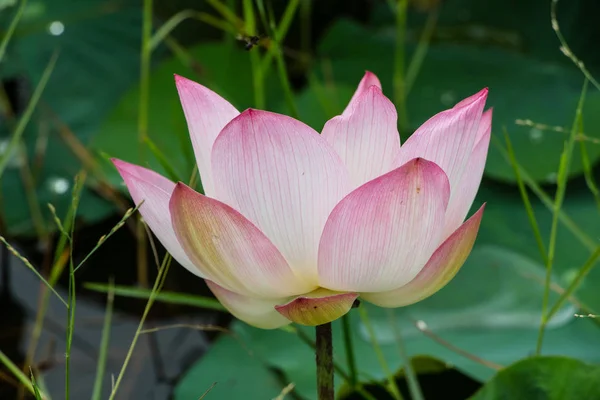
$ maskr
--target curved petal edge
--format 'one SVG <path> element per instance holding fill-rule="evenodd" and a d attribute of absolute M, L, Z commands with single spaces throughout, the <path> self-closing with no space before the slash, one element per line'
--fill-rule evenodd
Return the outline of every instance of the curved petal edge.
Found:
<path fill-rule="evenodd" d="M 348 292 L 370 292 L 391 290 L 411 281 L 426 263 L 443 239 L 441 235 L 450 193 L 448 178 L 443 170 L 436 164 L 421 158 L 415 158 L 401 167 L 366 183 L 352 192 L 339 202 L 329 216 L 320 241 L 318 262 L 319 286 L 334 290 Z"/>
<path fill-rule="evenodd" d="M 314 289 L 317 285 L 307 283 L 297 278 L 280 252 L 266 236 L 253 224 L 237 211 L 225 204 L 200 194 L 182 183 L 178 183 L 171 196 L 170 205 L 172 224 L 177 238 L 190 259 L 204 271 L 209 278 L 224 287 L 235 292 L 250 296 L 269 297 L 280 297 L 297 295 Z"/>
<path fill-rule="evenodd" d="M 297 275 L 313 281 L 316 288 L 318 281 L 316 264 L 319 239 L 328 216 L 333 208 L 352 188 L 347 169 L 335 151 L 324 138 L 306 124 L 287 116 L 270 112 L 248 109 L 233 120 L 224 128 L 215 142 L 212 152 L 213 173 L 215 178 L 216 198 L 237 210 L 260 229 L 280 251 Z"/>
<path fill-rule="evenodd" d="M 446 238 L 459 227 L 464 221 L 474 201 L 482 179 L 485 167 L 491 135 L 491 130 L 492 110 L 490 109 L 483 113 L 480 123 L 478 135 L 476 139 L 472 153 L 467 162 L 465 172 L 458 183 L 458 187 L 452 193 L 446 216 L 446 220 L 443 237 Z"/>
<path fill-rule="evenodd" d="M 352 97 L 344 111 L 342 115 L 345 116 L 349 113 L 351 113 L 356 105 L 358 99 L 365 91 L 374 86 L 380 89 L 382 88 L 381 84 L 377 76 L 373 73 L 369 71 L 365 71 L 365 73 Z"/>
<path fill-rule="evenodd" d="M 485 203 L 478 211 L 455 231 L 434 253 L 420 273 L 409 283 L 397 289 L 385 292 L 375 293 L 361 293 L 362 298 L 378 306 L 392 308 L 410 305 L 431 296 L 447 284 L 458 272 L 468 257 L 475 242 L 485 207 Z"/>
<path fill-rule="evenodd" d="M 452 109 L 443 111 L 435 115 L 421 125 L 403 144 L 394 162 L 395 167 L 399 167 L 409 160 L 419 156 L 436 163 L 445 171 L 449 178 L 452 191 L 455 192 L 462 177 L 465 172 L 467 162 L 472 152 L 479 130 L 479 125 L 487 97 L 488 89 L 484 89 L 464 100 Z"/>
<path fill-rule="evenodd" d="M 397 127 L 397 114 L 394 106 L 390 100 L 384 95 L 379 87 L 373 85 L 359 93 L 352 99 L 354 103 L 350 111 L 345 111 L 343 115 L 337 116 L 327 121 L 322 131 L 322 135 L 332 146 L 348 168 L 352 180 L 355 187 L 384 174 L 391 170 L 394 159 L 400 150 L 400 139 Z"/>
<path fill-rule="evenodd" d="M 212 196 L 214 189 L 211 162 L 211 155 L 212 147 L 216 138 L 225 125 L 239 114 L 238 110 L 226 100 L 219 95 L 202 85 L 181 76 L 175 75 L 175 81 L 180 100 L 185 116 L 201 179 L 204 193 Z"/>
<path fill-rule="evenodd" d="M 315 326 L 334 321 L 349 312 L 358 296 L 358 293 L 336 292 L 321 288 L 309 293 L 298 297 L 285 304 L 275 306 L 275 309 L 283 316 L 289 320 L 302 325 L 309 326 Z"/>
<path fill-rule="evenodd" d="M 175 187 L 175 183 L 153 171 L 137 165 L 113 158 L 112 161 L 123 179 L 135 204 L 139 205 L 143 200 L 145 202 L 140 206 L 139 211 L 147 224 L 168 252 L 184 267 L 197 276 L 206 277 L 190 260 L 181 246 L 172 228 L 169 207 L 169 200 Z"/>
<path fill-rule="evenodd" d="M 291 321 L 283 316 L 275 310 L 275 305 L 280 304 L 288 300 L 287 298 L 265 299 L 241 295 L 228 290 L 211 281 L 206 280 L 207 285 L 221 303 L 233 316 L 250 325 L 263 329 L 275 329 L 289 324 Z"/>

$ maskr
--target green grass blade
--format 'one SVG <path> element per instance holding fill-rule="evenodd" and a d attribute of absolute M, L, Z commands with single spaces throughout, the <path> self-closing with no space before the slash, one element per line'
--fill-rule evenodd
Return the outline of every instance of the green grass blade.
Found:
<path fill-rule="evenodd" d="M 583 280 L 595 265 L 600 257 L 600 246 L 598 246 L 594 252 L 590 256 L 579 270 L 576 276 L 562 294 L 548 313 L 545 319 L 548 321 L 556 314 L 567 300 L 575 291 L 579 287 Z"/>
<path fill-rule="evenodd" d="M 162 291 L 154 296 L 155 301 L 172 304 L 184 305 L 189 306 L 210 309 L 218 311 L 228 312 L 217 300 L 212 298 L 187 294 L 175 292 Z M 115 285 L 113 289 L 116 296 L 143 299 L 149 299 L 152 294 L 151 290 L 143 288 Z M 108 293 L 110 289 L 109 285 L 101 283 L 89 282 L 84 284 L 84 288 L 91 290 L 104 293 Z"/>
<path fill-rule="evenodd" d="M 413 56 L 411 59 L 407 69 L 405 81 L 406 84 L 405 93 L 407 97 L 416 79 L 427 54 L 431 40 L 436 27 L 439 14 L 439 9 L 437 7 L 430 11 L 424 28 Z"/>
<path fill-rule="evenodd" d="M 155 143 L 151 140 L 149 136 L 146 136 L 144 139 L 145 144 L 146 144 L 154 156 L 158 161 L 161 165 L 170 179 L 175 182 L 183 181 L 172 165 L 169 161 L 167 157 L 163 154 Z"/>
<path fill-rule="evenodd" d="M 546 266 L 546 275 L 542 307 L 542 314 L 536 347 L 536 354 L 540 355 L 542 348 L 545 329 L 548 320 L 547 315 L 553 264 L 554 260 L 556 240 L 558 228 L 559 213 L 561 209 L 566 191 L 570 163 L 575 141 L 576 133 L 582 117 L 582 111 L 589 80 L 585 79 L 576 112 L 575 120 L 572 127 L 571 133 L 565 145 L 565 148 L 561 156 L 558 172 L 557 183 L 552 219 Z"/>
<path fill-rule="evenodd" d="M 292 23 L 299 4 L 299 0 L 291 0 L 288 4 L 279 23 L 276 28 L 274 23 L 272 23 L 273 31 L 272 35 L 275 42 L 281 44 L 284 40 Z M 281 49 L 277 47 L 270 47 L 261 64 L 261 72 L 266 73 L 274 58 Z M 274 21 L 273 16 L 270 21 Z"/>
<path fill-rule="evenodd" d="M 135 213 L 138 209 L 143 203 L 143 200 L 134 208 L 128 209 L 124 215 L 118 223 L 111 229 L 107 235 L 104 235 L 100 238 L 95 246 L 74 269 L 75 272 L 82 267 L 85 262 L 99 249 L 102 244 L 107 240 L 117 231 L 123 226 L 128 218 Z"/>
<path fill-rule="evenodd" d="M 269 30 L 272 40 L 267 52 L 260 65 L 261 76 L 265 75 L 273 59 L 275 59 L 278 74 L 284 93 L 284 97 L 291 116 L 295 118 L 299 118 L 299 114 L 286 66 L 282 49 L 282 43 L 288 31 L 300 4 L 300 0 L 293 0 L 289 1 L 278 25 L 271 9 L 268 14 L 265 10 L 264 2 L 261 0 L 256 0 L 258 10 L 263 23 Z"/>
<path fill-rule="evenodd" d="M 206 0 L 206 2 L 226 20 L 231 24 L 236 27 L 239 32 L 244 26 L 244 21 L 239 18 L 232 9 L 218 0 Z"/>
<path fill-rule="evenodd" d="M 2 63 L 6 50 L 11 39 L 21 18 L 23 14 L 27 4 L 27 0 L 21 0 L 20 4 L 8 28 L 8 29 L 4 35 L 0 44 L 0 63 Z"/>
<path fill-rule="evenodd" d="M 76 304 L 76 293 L 75 276 L 72 259 L 70 262 L 69 279 L 69 304 L 67 316 L 66 344 L 65 361 L 65 400 L 69 400 L 70 396 L 70 364 L 72 343 L 74 331 L 75 308 Z"/>
<path fill-rule="evenodd" d="M 47 225 L 40 206 L 40 201 L 36 187 L 36 182 L 30 167 L 29 162 L 28 155 L 25 143 L 22 140 L 17 147 L 18 157 L 20 161 L 19 166 L 21 179 L 25 193 L 25 195 L 36 235 L 41 243 L 45 243 L 49 245 L 50 240 L 48 232 Z"/>
<path fill-rule="evenodd" d="M 587 145 L 585 140 L 579 140 L 580 146 L 580 153 L 582 162 L 584 177 L 589 190 L 592 194 L 596 203 L 597 208 L 600 210 L 600 191 L 597 185 L 592 171 L 592 167 L 587 151 Z M 583 125 L 582 120 L 578 131 L 583 133 Z"/>
<path fill-rule="evenodd" d="M 527 191 L 520 172 L 519 165 L 516 158 L 510 138 L 505 129 L 504 131 L 506 147 L 510 161 L 510 164 L 513 168 L 520 194 L 526 210 L 530 224 L 532 228 L 537 245 L 544 265 L 547 263 L 547 253 L 541 233 Z"/>
<path fill-rule="evenodd" d="M 394 376 L 389 367 L 377 340 L 375 332 L 368 316 L 368 313 L 365 306 L 358 306 L 358 310 L 361 320 L 367 331 L 378 360 L 383 371 L 386 376 L 387 382 L 386 388 L 395 400 L 402 400 L 402 395 L 398 387 Z"/>
<path fill-rule="evenodd" d="M 30 379 L 29 379 L 17 365 L 15 365 L 13 361 L 0 350 L 0 363 L 6 367 L 8 371 L 12 373 L 15 378 L 33 395 L 35 396 L 35 390 Z M 48 397 L 43 397 L 46 399 Z"/>
<path fill-rule="evenodd" d="M 158 29 L 150 39 L 149 44 L 151 51 L 154 51 L 177 26 L 186 20 L 190 19 L 194 19 L 221 30 L 235 36 L 239 33 L 237 29 L 227 21 L 222 20 L 212 15 L 203 12 L 199 12 L 192 10 L 182 10 L 171 17 Z"/>
<path fill-rule="evenodd" d="M 424 396 L 421 389 L 417 376 L 412 364 L 411 359 L 407 353 L 403 338 L 395 317 L 395 311 L 392 309 L 387 309 L 389 321 L 394 333 L 394 337 L 402 360 L 404 365 L 404 372 L 408 386 L 411 400 L 424 400 Z"/>
<path fill-rule="evenodd" d="M 164 281 L 170 266 L 171 258 L 168 254 L 164 259 L 161 267 L 159 271 L 145 308 L 137 329 L 121 369 L 112 389 L 109 400 L 114 400 L 119 387 L 132 355 L 134 349 L 143 327 L 148 314 L 156 298 L 156 295 L 161 291 Z"/>
<path fill-rule="evenodd" d="M 30 368 L 30 377 L 32 386 L 34 390 L 34 395 L 36 399 L 37 400 L 43 400 L 43 397 L 39 388 L 35 380 L 35 378 L 32 370 Z"/>
<path fill-rule="evenodd" d="M 409 126 L 406 99 L 405 62 L 406 21 L 408 5 L 408 0 L 398 0 L 395 8 L 396 14 L 396 39 L 394 59 L 393 88 L 394 102 L 398 112 L 398 121 L 401 134 L 408 135 Z"/>
<path fill-rule="evenodd" d="M 143 0 L 143 17 L 141 37 L 140 62 L 140 78 L 139 82 L 140 88 L 140 95 L 138 105 L 138 119 L 137 123 L 138 129 L 139 160 L 145 159 L 144 154 L 145 154 L 143 144 L 148 134 L 148 121 L 150 89 L 150 69 L 152 50 L 150 46 L 152 35 L 153 0 Z"/>
<path fill-rule="evenodd" d="M 57 216 L 53 207 L 50 208 L 57 224 L 62 227 L 61 234 L 55 249 L 55 254 L 51 270 L 49 275 L 48 284 L 49 287 L 54 287 L 62 274 L 67 263 L 64 257 L 65 255 L 64 250 L 68 243 L 72 243 L 71 233 L 73 230 L 73 215 L 76 211 L 73 207 L 77 205 L 78 201 L 77 199 L 68 210 L 63 224 Z M 31 336 L 25 357 L 25 365 L 30 365 L 33 361 L 34 356 L 42 333 L 44 321 L 48 306 L 48 300 L 51 292 L 47 290 L 42 290 L 40 294 L 41 299 L 36 314 L 34 326 L 31 332 Z M 73 198 L 76 199 L 80 197 L 80 193 L 83 188 L 83 180 L 86 174 L 82 174 L 76 180 L 73 194 Z"/>
<path fill-rule="evenodd" d="M 53 287 L 38 271 L 32 264 L 13 247 L 10 245 L 4 237 L 0 236 L 0 240 L 7 248 L 11 253 L 22 261 L 55 295 L 64 305 L 68 307 L 68 303 L 64 299 Z"/>
<path fill-rule="evenodd" d="M 561 45 L 560 49 L 565 56 L 570 59 L 583 74 L 587 80 L 591 82 L 600 91 L 600 85 L 591 74 L 587 69 L 584 64 L 580 59 L 576 57 L 570 48 L 563 35 L 560 28 L 557 18 L 557 10 L 558 0 L 551 0 L 551 21 L 552 27 Z"/>
<path fill-rule="evenodd" d="M 292 20 L 298 8 L 299 0 L 291 0 L 285 10 L 281 23 L 282 27 L 278 28 L 275 21 L 274 16 L 270 13 L 268 22 L 274 33 L 274 39 L 269 50 L 269 54 L 273 53 L 275 57 L 278 73 L 284 92 L 286 103 L 288 105 L 291 116 L 297 119 L 299 118 L 299 114 L 298 110 L 287 71 L 287 69 L 281 48 L 281 42 L 283 34 L 288 30 Z M 267 56 L 264 61 L 268 61 Z M 262 4 L 261 0 L 258 4 Z"/>
<path fill-rule="evenodd" d="M 55 207 L 50 203 L 48 203 L 47 206 L 53 217 L 53 219 L 61 235 L 65 236 L 69 239 L 71 239 L 69 233 L 67 232 L 58 216 L 57 216 Z"/>
<path fill-rule="evenodd" d="M 272 26 L 269 22 L 263 0 L 255 0 L 257 8 L 258 8 L 260 18 L 263 25 L 265 27 L 268 29 L 270 28 L 271 32 L 268 33 L 273 36 L 273 31 Z"/>
<path fill-rule="evenodd" d="M 251 63 L 254 98 L 254 106 L 258 109 L 264 109 L 266 104 L 264 86 L 264 74 L 261 67 L 260 52 L 250 50 L 249 53 Z M 245 24 L 245 33 L 250 36 L 256 35 L 256 20 L 252 0 L 243 0 L 243 5 Z"/>
<path fill-rule="evenodd" d="M 16 127 L 6 148 L 0 158 L 0 177 L 1 177 L 13 153 L 16 149 L 24 132 L 27 125 L 28 124 L 39 101 L 47 83 L 53 71 L 58 55 L 56 51 L 51 57 L 43 72 L 42 76 L 34 91 L 25 111 L 19 120 Z"/>
<path fill-rule="evenodd" d="M 106 361 L 108 354 L 108 350 L 110 339 L 111 324 L 112 318 L 114 299 L 114 284 L 111 278 L 108 289 L 107 302 L 104 321 L 100 349 L 97 364 L 96 374 L 91 400 L 101 400 L 102 396 L 102 387 L 106 366 Z"/>
<path fill-rule="evenodd" d="M 313 0 L 303 0 L 300 5 L 300 49 L 302 53 L 306 57 L 310 57 L 311 42 L 312 28 L 311 17 Z"/>
<path fill-rule="evenodd" d="M 350 323 L 350 314 L 348 313 L 342 317 L 342 328 L 344 345 L 347 362 L 348 369 L 349 373 L 349 379 L 348 383 L 350 387 L 354 389 L 357 385 L 358 380 L 357 375 L 356 359 L 355 359 L 353 343 L 352 338 L 352 333 Z"/>
<path fill-rule="evenodd" d="M 292 23 L 300 2 L 297 0 L 290 0 L 275 31 L 276 33 L 276 40 L 280 42 L 287 34 Z"/>
<path fill-rule="evenodd" d="M 594 251 L 596 247 L 596 241 L 594 240 L 581 229 L 567 214 L 560 210 L 559 213 L 559 220 L 590 252 Z M 548 210 L 552 211 L 554 203 L 548 194 L 531 177 L 523 167 L 517 162 L 517 165 L 521 176 L 524 182 L 531 191 L 539 198 L 542 203 Z M 507 152 L 502 146 L 495 142 L 498 149 L 509 165 L 511 162 Z"/>
<path fill-rule="evenodd" d="M 74 333 L 74 329 L 76 302 L 76 292 L 75 271 L 73 257 L 73 248 L 74 244 L 71 239 L 69 259 L 69 284 L 68 289 L 69 297 L 68 301 L 66 339 L 65 364 L 65 400 L 69 400 L 70 396 L 70 365 L 72 342 Z M 85 171 L 81 171 L 76 177 L 72 193 L 72 198 L 71 207 L 73 211 L 72 216 L 70 238 L 74 237 L 75 222 L 83 188 L 87 175 Z"/>

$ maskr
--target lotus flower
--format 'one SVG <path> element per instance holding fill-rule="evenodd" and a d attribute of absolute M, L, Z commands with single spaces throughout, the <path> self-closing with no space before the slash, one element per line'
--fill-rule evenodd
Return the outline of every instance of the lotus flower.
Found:
<path fill-rule="evenodd" d="M 139 211 L 153 232 L 177 261 L 195 275 L 204 279 L 214 294 L 234 316 L 256 327 L 272 329 L 294 322 L 305 325 L 320 325 L 345 315 L 358 297 L 382 307 L 398 307 L 418 302 L 439 290 L 455 275 L 470 253 L 482 218 L 483 207 L 463 223 L 475 197 L 483 173 L 490 137 L 492 111 L 484 111 L 487 88 L 427 120 L 401 147 L 397 126 L 397 115 L 393 104 L 383 95 L 378 77 L 367 71 L 345 111 L 327 122 L 320 134 L 298 120 L 275 113 L 250 109 L 241 113 L 215 92 L 180 76 L 174 77 L 187 122 L 205 194 L 201 194 L 181 182 L 175 183 L 150 170 L 118 160 L 113 160 L 137 205 L 144 199 Z"/>

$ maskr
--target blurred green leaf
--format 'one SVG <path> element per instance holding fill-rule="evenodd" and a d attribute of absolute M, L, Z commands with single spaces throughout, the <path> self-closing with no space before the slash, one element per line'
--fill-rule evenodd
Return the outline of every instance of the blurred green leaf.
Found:
<path fill-rule="evenodd" d="M 476 379 L 484 381 L 492 375 L 493 370 L 483 364 L 467 358 L 421 335 L 410 323 L 418 321 L 430 331 L 452 345 L 488 362 L 500 365 L 507 365 L 527 356 L 534 350 L 541 313 L 540 313 L 543 289 L 544 270 L 542 266 L 507 249 L 495 246 L 478 245 L 457 276 L 445 287 L 430 298 L 411 306 L 395 310 L 397 323 L 402 332 L 409 353 L 419 353 L 435 355 Z M 600 346 L 597 327 L 592 321 L 576 319 L 573 315 L 577 308 L 570 304 L 562 308 L 549 323 L 546 334 L 545 351 L 550 354 L 563 354 L 595 362 L 600 361 L 600 351 L 589 351 Z M 395 338 L 388 314 L 382 309 L 375 308 L 369 313 L 381 344 L 393 345 Z M 557 301 L 558 293 L 551 293 L 551 302 Z M 365 329 L 361 327 L 361 337 L 368 338 Z"/>
<path fill-rule="evenodd" d="M 216 299 L 212 298 L 183 293 L 162 291 L 155 295 L 155 301 L 164 303 L 184 305 L 221 311 L 227 311 Z M 84 284 L 84 288 L 103 293 L 109 293 L 112 289 L 115 295 L 125 297 L 145 299 L 149 299 L 152 293 L 151 289 L 122 286 L 118 285 L 111 287 L 109 284 L 89 282 Z"/>
<path fill-rule="evenodd" d="M 416 321 L 422 321 L 430 331 L 452 345 L 486 361 L 491 365 L 508 365 L 530 354 L 535 348 L 543 288 L 544 271 L 542 266 L 504 248 L 488 246 L 478 246 L 456 278 L 437 294 L 420 303 L 395 310 L 397 323 L 410 356 L 429 355 L 450 364 L 473 378 L 484 381 L 493 376 L 495 369 L 466 357 L 426 336 L 415 327 Z M 295 393 L 305 399 L 312 399 L 316 390 L 314 356 L 312 349 L 290 333 L 279 330 L 269 331 L 256 329 L 241 323 L 234 323 L 232 329 L 249 351 L 263 361 L 264 365 L 283 371 L 286 383 L 295 383 Z M 600 336 L 594 323 L 588 320 L 573 318 L 575 307 L 570 304 L 563 308 L 551 322 L 546 334 L 545 351 L 551 354 L 564 354 L 592 362 L 600 362 Z M 360 382 L 376 382 L 385 380 L 385 375 L 373 351 L 364 328 L 355 314 L 351 312 L 356 357 Z M 402 367 L 402 361 L 395 341 L 396 335 L 387 311 L 364 303 L 360 307 L 368 307 L 370 320 L 374 326 L 378 340 L 390 368 L 397 371 Z M 224 364 L 229 356 L 224 353 L 233 343 L 231 338 L 225 337 L 219 340 L 229 344 L 216 346 L 193 367 L 194 374 L 183 379 L 181 384 L 190 387 L 192 381 L 201 387 L 210 384 L 217 360 Z M 334 346 L 336 361 L 340 366 L 345 366 L 345 357 L 340 324 L 337 320 L 334 324 Z M 228 363 L 226 372 L 218 378 L 225 383 L 243 374 Z M 338 375 L 335 386 L 341 391 L 344 381 Z M 297 326 L 311 337 L 313 329 Z M 223 397 L 236 398 L 225 391 Z M 203 374 L 209 374 L 211 380 L 202 378 Z M 259 397 L 245 397 L 252 400 Z"/>
<path fill-rule="evenodd" d="M 14 6 L 16 4 L 17 0 L 0 0 L 0 10 Z"/>
<path fill-rule="evenodd" d="M 541 48 L 526 51 L 518 47 L 521 39 L 518 33 L 500 31 L 491 24 L 469 26 L 451 25 L 447 18 L 440 17 L 436 38 L 432 41 L 423 65 L 408 96 L 408 111 L 411 128 L 415 129 L 432 115 L 447 108 L 484 87 L 490 87 L 488 106 L 494 107 L 494 133 L 500 133 L 503 126 L 507 127 L 517 157 L 535 180 L 550 183 L 555 182 L 559 158 L 567 135 L 514 124 L 517 119 L 526 119 L 553 126 L 570 126 L 580 93 L 583 76 L 565 57 L 562 61 L 558 46 L 549 47 L 547 42 L 555 43 L 548 16 L 549 4 L 538 6 L 536 20 L 543 19 L 545 36 L 536 39 L 542 41 Z M 345 20 L 339 20 L 327 33 L 318 47 L 319 58 L 330 62 L 331 73 L 336 83 L 356 85 L 367 68 L 379 75 L 386 93 L 391 96 L 394 41 L 393 26 L 370 28 Z M 594 111 L 600 108 L 600 93 L 595 91 L 588 96 L 584 111 L 584 125 L 591 136 L 600 138 L 600 115 Z M 486 168 L 486 175 L 513 183 L 515 178 L 511 169 L 497 149 L 491 148 Z M 571 175 L 579 174 L 584 170 L 581 158 L 578 153 L 573 159 Z M 600 156 L 600 146 L 589 146 L 589 159 L 594 163 Z M 415 37 L 408 45 L 409 53 L 413 53 L 417 42 Z M 475 5 L 467 5 L 462 1 L 462 10 L 466 12 Z M 559 56 L 541 54 L 550 51 Z M 510 44 L 514 35 L 516 44 Z M 412 27 L 417 32 L 422 27 Z M 486 8 L 487 15 L 493 14 Z M 401 132 L 403 138 L 408 132 Z M 508 10 L 503 1 L 503 9 Z M 511 15 L 516 12 L 511 8 Z"/>
<path fill-rule="evenodd" d="M 296 95 L 296 101 L 299 112 L 299 119 L 320 133 L 326 121 L 335 116 L 341 114 L 349 101 L 356 88 L 349 85 L 325 85 L 316 82 L 310 84 L 307 88 L 303 90 Z M 275 111 L 285 114 L 289 114 L 289 109 L 286 105 L 282 104 L 275 108 Z"/>
<path fill-rule="evenodd" d="M 521 361 L 501 371 L 474 396 L 471 400 L 529 400 L 533 399 L 556 400 L 572 400 L 600 398 L 600 367 L 586 364 L 578 360 L 562 357 L 533 357 Z"/>
<path fill-rule="evenodd" d="M 31 121 L 23 135 L 27 148 L 39 203 L 44 211 L 48 202 L 54 204 L 59 215 L 65 213 L 70 204 L 70 187 L 73 177 L 81 168 L 81 163 L 65 143 L 64 136 L 69 135 L 85 146 L 97 132 L 99 125 L 122 93 L 135 79 L 138 71 L 141 21 L 140 4 L 131 0 L 121 1 L 86 0 L 74 2 L 67 0 L 30 0 L 8 48 L 0 74 L 1 79 L 13 79 L 17 87 L 14 108 L 19 115 L 30 94 L 32 84 L 40 80 L 47 60 L 57 49 L 60 54 L 55 68 Z M 22 183 L 19 160 L 9 163 L 2 180 L 3 208 L 9 232 L 14 235 L 28 235 L 34 233 Z M 108 215 L 113 209 L 112 205 L 87 188 L 83 194 L 80 216 L 87 221 L 95 221 Z M 3 119 L 0 123 L 0 135 L 3 143 L 11 130 L 11 123 Z M 0 27 L 7 27 L 7 15 L 0 16 Z M 51 218 L 48 212 L 45 216 L 49 222 Z"/>
<path fill-rule="evenodd" d="M 230 335 L 223 336 L 211 347 L 211 351 L 202 357 L 202 361 L 191 367 L 181 379 L 174 390 L 174 400 L 186 400 L 198 398 L 212 385 L 216 383 L 207 396 L 208 399 L 233 399 L 262 400 L 276 398 L 285 385 L 278 380 L 275 374 L 270 371 L 258 355 L 251 353 Z"/>
<path fill-rule="evenodd" d="M 524 256 L 541 264 L 541 260 L 534 236 L 520 196 L 504 187 L 488 184 L 481 185 L 476 204 L 487 201 L 487 205 L 477 240 L 478 245 L 486 244 L 505 247 L 515 253 Z M 554 264 L 554 271 L 560 285 L 566 287 L 575 277 L 579 268 L 583 266 L 593 249 L 584 244 L 568 229 L 559 223 Z M 599 217 L 593 196 L 585 187 L 573 185 L 567 194 L 561 211 L 569 216 L 579 228 L 594 240 L 600 236 L 600 226 L 597 222 Z M 593 268 L 579 289 L 575 293 L 578 299 L 594 310 L 600 310 L 600 293 L 597 289 L 600 279 L 600 268 Z M 551 224 L 552 214 L 537 198 L 531 197 L 532 207 L 539 225 L 543 240 L 547 242 Z"/>
<path fill-rule="evenodd" d="M 184 116 L 173 79 L 173 74 L 178 74 L 197 81 L 210 88 L 241 110 L 253 105 L 252 78 L 248 53 L 236 46 L 229 45 L 223 42 L 202 43 L 187 50 L 193 64 L 187 65 L 177 58 L 170 58 L 160 64 L 152 73 L 150 79 L 150 90 L 148 135 L 169 161 L 177 176 L 189 177 L 195 162 Z M 148 167 L 167 175 L 160 161 L 155 158 L 150 151 L 141 151 L 137 135 L 137 107 L 140 87 L 136 86 L 127 92 L 116 105 L 92 143 L 92 150 Z M 270 104 L 278 104 L 282 94 L 276 79 L 265 81 L 267 100 Z M 110 179 L 116 184 L 120 183 L 121 179 L 112 165 L 107 162 L 103 164 Z"/>

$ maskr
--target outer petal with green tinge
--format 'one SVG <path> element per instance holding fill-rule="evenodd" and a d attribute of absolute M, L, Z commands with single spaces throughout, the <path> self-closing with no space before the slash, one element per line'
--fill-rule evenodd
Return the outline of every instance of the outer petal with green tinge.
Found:
<path fill-rule="evenodd" d="M 231 314 L 240 320 L 259 328 L 266 329 L 276 329 L 292 322 L 280 314 L 275 308 L 276 304 L 281 304 L 289 300 L 289 298 L 260 298 L 242 295 L 228 290 L 211 281 L 205 280 L 208 286 L 224 307 L 228 309 Z"/>
<path fill-rule="evenodd" d="M 316 285 L 296 277 L 294 273 L 280 252 L 258 228 L 236 210 L 221 202 L 198 193 L 182 183 L 178 183 L 173 192 L 170 202 L 171 216 L 174 230 L 180 243 L 190 260 L 221 286 L 240 294 L 254 297 L 275 298 L 298 295 L 315 289 Z"/>
<path fill-rule="evenodd" d="M 343 316 L 351 309 L 354 302 L 358 298 L 358 293 L 336 292 L 321 288 L 305 295 L 300 296 L 285 304 L 279 305 L 275 307 L 278 312 L 289 320 L 302 325 L 313 326 L 324 324 L 335 320 Z"/>
<path fill-rule="evenodd" d="M 397 289 L 384 292 L 372 293 L 361 293 L 361 298 L 379 306 L 394 308 L 409 305 L 425 299 L 435 293 L 443 287 L 455 276 L 466 260 L 471 251 L 477 235 L 485 204 L 469 219 L 460 227 L 439 247 L 419 274 L 409 283 Z"/>

